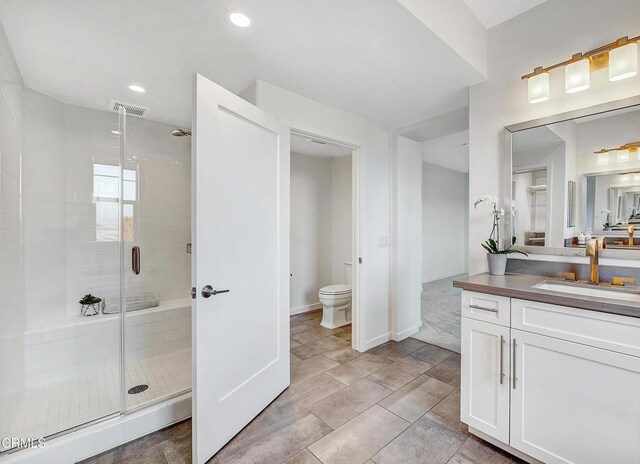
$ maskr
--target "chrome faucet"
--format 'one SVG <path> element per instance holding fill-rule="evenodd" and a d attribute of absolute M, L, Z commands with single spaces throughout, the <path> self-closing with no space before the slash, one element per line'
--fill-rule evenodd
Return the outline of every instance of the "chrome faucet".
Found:
<path fill-rule="evenodd" d="M 599 254 L 601 249 L 605 248 L 605 238 L 589 239 L 586 245 L 586 255 L 590 257 L 590 274 L 589 283 L 592 284 L 599 285 L 600 281 L 599 272 Z"/>

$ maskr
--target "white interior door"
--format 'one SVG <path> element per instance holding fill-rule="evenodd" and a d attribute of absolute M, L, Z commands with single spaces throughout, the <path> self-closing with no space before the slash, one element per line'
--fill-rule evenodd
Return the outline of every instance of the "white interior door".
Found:
<path fill-rule="evenodd" d="M 193 279 L 196 297 L 193 301 L 193 442 L 194 462 L 204 463 L 247 424 L 288 386 L 289 378 L 289 129 L 275 118 L 200 75 L 196 75 L 193 130 L 192 198 L 193 218 Z M 204 298 L 202 289 L 209 284 L 216 291 L 229 290 Z"/>

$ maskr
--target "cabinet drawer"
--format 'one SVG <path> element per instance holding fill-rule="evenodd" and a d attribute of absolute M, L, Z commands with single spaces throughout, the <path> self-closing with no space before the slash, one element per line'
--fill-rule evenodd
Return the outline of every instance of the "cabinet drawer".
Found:
<path fill-rule="evenodd" d="M 587 310 L 517 299 L 512 299 L 512 307 L 511 324 L 513 328 L 525 331 L 549 336 L 609 350 L 640 357 L 640 318 L 627 317 Z"/>
<path fill-rule="evenodd" d="M 464 291 L 462 293 L 462 316 L 478 320 L 506 326 L 510 326 L 510 298 L 487 294 Z"/>

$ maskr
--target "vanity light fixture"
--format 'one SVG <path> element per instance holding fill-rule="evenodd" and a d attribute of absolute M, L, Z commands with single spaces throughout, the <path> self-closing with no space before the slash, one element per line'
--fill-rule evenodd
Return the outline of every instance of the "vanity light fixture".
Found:
<path fill-rule="evenodd" d="M 631 154 L 635 154 L 640 161 L 640 142 L 631 142 L 626 144 L 619 147 L 613 148 L 604 148 L 598 151 L 594 152 L 598 158 L 598 165 L 605 165 L 609 163 L 609 154 L 615 151 L 616 157 L 616 161 L 620 163 L 629 161 Z"/>
<path fill-rule="evenodd" d="M 528 95 L 530 104 L 549 100 L 549 71 L 561 67 L 565 67 L 565 93 L 575 93 L 588 89 L 590 85 L 590 73 L 604 68 L 609 67 L 609 81 L 616 81 L 636 76 L 638 69 L 638 44 L 640 36 L 629 38 L 625 36 L 611 43 L 583 53 L 576 53 L 568 60 L 546 67 L 536 67 L 533 72 L 522 76 L 522 80 L 528 80 Z"/>

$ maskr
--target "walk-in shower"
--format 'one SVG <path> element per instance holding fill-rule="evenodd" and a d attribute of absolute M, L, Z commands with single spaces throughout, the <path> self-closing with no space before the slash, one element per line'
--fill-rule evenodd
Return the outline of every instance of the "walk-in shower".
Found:
<path fill-rule="evenodd" d="M 188 391 L 191 386 L 191 331 L 190 258 L 185 245 L 190 242 L 190 139 L 171 137 L 171 126 L 108 110 L 101 111 L 66 103 L 24 86 L 19 78 L 7 79 L 0 75 L 0 172 L 0 205 L 0 437 L 48 437 Z M 0 453 L 12 448 L 3 442 Z"/>

